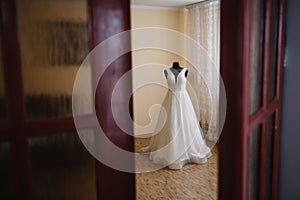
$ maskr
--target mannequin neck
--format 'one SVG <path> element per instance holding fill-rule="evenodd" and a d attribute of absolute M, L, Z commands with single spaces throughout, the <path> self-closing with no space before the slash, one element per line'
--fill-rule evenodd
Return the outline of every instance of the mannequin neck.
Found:
<path fill-rule="evenodd" d="M 183 69 L 179 64 L 179 62 L 173 62 L 172 68 L 178 70 Z"/>

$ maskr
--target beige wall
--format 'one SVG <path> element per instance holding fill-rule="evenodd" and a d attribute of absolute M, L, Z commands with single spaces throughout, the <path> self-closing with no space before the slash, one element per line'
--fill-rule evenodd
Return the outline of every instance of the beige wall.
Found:
<path fill-rule="evenodd" d="M 157 27 L 170 29 L 184 33 L 185 31 L 185 26 L 186 12 L 182 10 L 173 10 L 151 9 L 131 8 L 131 29 L 149 27 Z M 163 100 L 167 90 L 165 88 L 158 86 L 154 84 L 150 84 L 143 87 L 134 92 L 133 99 L 134 107 L 133 105 L 134 113 L 134 117 L 135 123 L 141 126 L 145 126 L 148 125 L 145 131 L 150 133 L 154 131 L 155 125 L 156 124 L 155 117 L 150 126 L 150 118 L 149 113 L 151 106 L 157 104 L 161 104 Z M 148 63 L 157 63 L 167 67 L 171 66 L 173 61 L 179 61 L 182 66 L 184 63 L 183 59 L 179 56 L 169 52 L 161 50 L 153 49 L 148 49 L 146 50 L 140 50 L 132 52 L 132 61 L 133 69 L 137 67 L 147 64 L 147 67 L 151 67 L 155 68 L 159 65 L 155 64 L 152 65 Z M 137 73 L 134 69 L 133 71 L 133 85 L 137 84 L 137 79 L 147 79 L 150 73 Z M 166 79 L 163 75 L 163 71 L 159 72 L 160 71 L 153 70 L 158 75 L 155 75 L 161 79 Z M 133 45 L 136 42 L 133 36 L 132 41 Z M 181 45 L 178 45 L 178 48 L 185 48 Z M 138 129 L 136 129 L 135 134 L 138 135 Z M 155 40 L 155 37 L 150 39 Z M 174 43 L 176 42 L 174 39 Z M 153 76 L 154 74 L 150 74 Z"/>
<path fill-rule="evenodd" d="M 183 32 L 184 30 L 184 26 L 182 14 L 186 13 L 182 10 L 162 10 L 136 8 L 132 8 L 131 11 L 131 18 L 132 28 L 153 27 L 158 27 L 167 28 Z"/>

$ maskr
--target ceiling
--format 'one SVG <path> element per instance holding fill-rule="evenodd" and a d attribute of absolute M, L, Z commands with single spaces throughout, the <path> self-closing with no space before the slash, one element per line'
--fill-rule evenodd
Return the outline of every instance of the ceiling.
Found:
<path fill-rule="evenodd" d="M 131 4 L 133 5 L 144 6 L 149 6 L 166 7 L 177 7 L 175 8 L 183 7 L 187 5 L 203 1 L 204 0 L 131 0 Z"/>

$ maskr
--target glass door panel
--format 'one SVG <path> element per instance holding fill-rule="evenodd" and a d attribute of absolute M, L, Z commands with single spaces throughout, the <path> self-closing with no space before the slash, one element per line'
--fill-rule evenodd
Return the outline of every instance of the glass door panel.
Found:
<path fill-rule="evenodd" d="M 96 199 L 96 181 L 95 162 L 94 158 L 90 155 L 81 142 L 76 132 L 70 132 L 61 134 L 31 138 L 29 140 L 30 155 L 32 171 L 33 187 L 34 199 L 70 199 L 74 200 L 89 199 L 91 200 Z"/>
<path fill-rule="evenodd" d="M 87 12 L 87 2 L 84 0 L 68 1 L 60 0 L 55 1 L 17 0 L 17 8 L 22 66 L 26 104 L 26 115 L 28 119 L 35 119 L 61 117 L 72 115 L 72 105 L 71 107 L 73 85 L 75 77 L 81 63 L 89 51 L 88 41 Z"/>
<path fill-rule="evenodd" d="M 260 175 L 259 171 L 260 161 L 260 156 L 261 138 L 261 134 L 262 130 L 260 125 L 258 128 L 253 131 L 249 133 L 248 139 L 248 184 L 247 182 L 248 188 L 248 200 L 254 200 L 258 199 L 259 195 L 259 179 Z"/>
<path fill-rule="evenodd" d="M 265 1 L 259 0 L 252 0 L 252 9 L 253 9 L 252 13 L 251 36 L 251 45 L 250 68 L 250 76 L 249 80 L 250 80 L 249 108 L 250 116 L 256 112 L 261 108 L 262 104 L 262 93 L 263 71 L 263 55 L 264 39 L 263 35 L 264 31 L 264 15 Z"/>
<path fill-rule="evenodd" d="M 273 0 L 271 6 L 272 6 L 272 10 L 270 20 L 270 27 L 271 25 L 270 32 L 270 53 L 269 58 L 268 83 L 268 102 L 272 101 L 276 95 L 276 78 L 277 72 L 276 74 L 277 68 L 277 45 L 278 33 L 277 35 L 278 29 L 278 16 L 279 12 L 278 7 L 278 0 Z"/>
<path fill-rule="evenodd" d="M 266 137 L 266 151 L 265 170 L 265 176 L 264 199 L 267 200 L 271 199 L 272 185 L 272 181 L 273 161 L 273 145 L 275 126 L 275 114 L 273 114 L 268 118 L 267 122 Z"/>

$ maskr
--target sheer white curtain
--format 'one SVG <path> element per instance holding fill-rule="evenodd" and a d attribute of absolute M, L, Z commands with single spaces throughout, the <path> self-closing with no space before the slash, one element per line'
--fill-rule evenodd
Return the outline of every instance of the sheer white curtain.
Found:
<path fill-rule="evenodd" d="M 190 48 L 188 43 L 186 46 L 186 52 L 193 61 L 193 66 L 190 68 L 189 81 L 192 87 L 193 87 L 198 99 L 198 103 L 196 107 L 202 128 L 205 134 L 206 139 L 214 141 L 217 139 L 218 129 L 218 115 L 219 93 L 219 65 L 220 23 L 220 6 L 219 0 L 209 0 L 188 7 L 186 29 L 189 36 L 194 39 L 199 46 L 197 50 Z"/>

